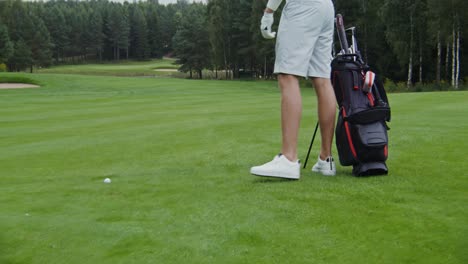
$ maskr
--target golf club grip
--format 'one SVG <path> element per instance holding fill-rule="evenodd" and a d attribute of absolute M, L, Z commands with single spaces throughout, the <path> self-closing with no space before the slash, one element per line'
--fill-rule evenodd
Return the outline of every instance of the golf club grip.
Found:
<path fill-rule="evenodd" d="M 341 47 L 345 54 L 349 54 L 349 45 L 347 40 L 346 35 L 343 18 L 341 14 L 337 14 L 336 19 L 336 27 Z"/>

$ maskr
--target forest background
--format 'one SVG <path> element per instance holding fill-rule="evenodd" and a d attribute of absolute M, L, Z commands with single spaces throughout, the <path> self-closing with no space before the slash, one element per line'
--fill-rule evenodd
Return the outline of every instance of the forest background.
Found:
<path fill-rule="evenodd" d="M 180 0 L 172 4 L 163 4 L 156 0 L 123 2 L 113 2 L 105 0 L 77 1 L 40 1 L 26 2 L 18 0 L 0 1 L 0 71 L 32 71 L 38 67 L 47 67 L 59 64 L 77 64 L 93 62 L 118 62 L 122 60 L 148 60 L 165 56 L 175 57 L 180 65 L 180 71 L 189 73 L 189 78 L 203 78 L 203 70 L 216 71 L 216 78 L 234 79 L 246 77 L 258 79 L 273 78 L 274 50 L 275 41 L 263 40 L 259 31 L 259 23 L 267 0 L 209 0 L 205 2 L 192 2 Z M 467 24 L 463 10 L 468 10 L 468 2 L 461 0 L 443 1 L 431 0 L 334 0 L 335 10 L 344 16 L 346 25 L 356 27 L 356 34 L 364 60 L 388 83 L 395 83 L 412 90 L 420 84 L 429 85 L 434 89 L 457 89 L 468 82 L 466 47 Z M 276 12 L 276 22 L 280 19 L 281 12 Z"/>

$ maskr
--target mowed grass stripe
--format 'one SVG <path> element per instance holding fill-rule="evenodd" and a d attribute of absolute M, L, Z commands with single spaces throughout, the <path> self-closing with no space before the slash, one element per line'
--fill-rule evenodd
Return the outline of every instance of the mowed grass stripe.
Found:
<path fill-rule="evenodd" d="M 141 61 L 121 61 L 117 64 L 107 63 L 79 65 L 64 65 L 38 69 L 39 72 L 44 73 L 78 74 L 91 75 L 102 75 L 125 76 L 136 76 L 155 75 L 155 70 L 160 69 L 170 69 L 177 70 L 180 66 L 174 64 L 175 60 L 173 59 L 159 59 L 161 60 Z M 161 75 L 163 76 L 168 73 L 157 72 L 157 75 Z"/>
<path fill-rule="evenodd" d="M 279 150 L 280 134 L 279 92 L 274 82 L 231 82 L 125 78 L 40 74 L 31 76 L 44 84 L 37 90 L 9 90 L 0 92 L 0 193 L 0 226 L 4 231 L 0 238 L 0 262 L 25 263 L 270 263 L 466 263 L 468 185 L 464 155 L 468 144 L 461 132 L 466 130 L 467 92 L 405 94 L 392 94 L 393 119 L 390 125 L 389 177 L 355 178 L 349 175 L 352 169 L 339 167 L 337 177 L 321 177 L 303 169 L 301 181 L 274 181 L 254 178 L 248 174 L 249 167 L 268 160 Z M 299 142 L 301 159 L 307 149 L 316 119 L 316 99 L 311 89 L 303 89 L 304 113 Z M 314 145 L 311 164 L 318 153 L 319 138 Z M 112 184 L 107 185 L 101 182 L 106 177 L 112 178 Z"/>

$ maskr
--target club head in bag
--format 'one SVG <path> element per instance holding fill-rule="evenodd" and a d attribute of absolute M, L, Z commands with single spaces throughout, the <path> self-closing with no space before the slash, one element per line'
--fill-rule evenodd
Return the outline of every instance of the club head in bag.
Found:
<path fill-rule="evenodd" d="M 350 46 L 351 50 L 351 51 L 353 54 L 357 54 L 358 50 L 357 43 L 357 41 L 355 37 L 355 29 L 357 28 L 353 27 L 349 27 L 351 28 L 346 29 L 346 31 L 351 31 L 352 43 L 351 48 Z"/>
<path fill-rule="evenodd" d="M 362 89 L 365 93 L 372 92 L 372 88 L 374 84 L 375 78 L 375 73 L 371 71 L 367 71 L 365 75 L 364 82 Z"/>

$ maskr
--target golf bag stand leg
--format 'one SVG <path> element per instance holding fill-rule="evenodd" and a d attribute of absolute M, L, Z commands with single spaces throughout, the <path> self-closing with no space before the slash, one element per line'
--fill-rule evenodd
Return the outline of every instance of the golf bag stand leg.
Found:
<path fill-rule="evenodd" d="M 311 150 L 314 142 L 317 131 L 319 126 L 319 122 L 317 121 L 315 129 L 313 135 L 308 151 L 304 164 L 304 167 L 303 167 L 305 170 L 308 161 Z"/>

